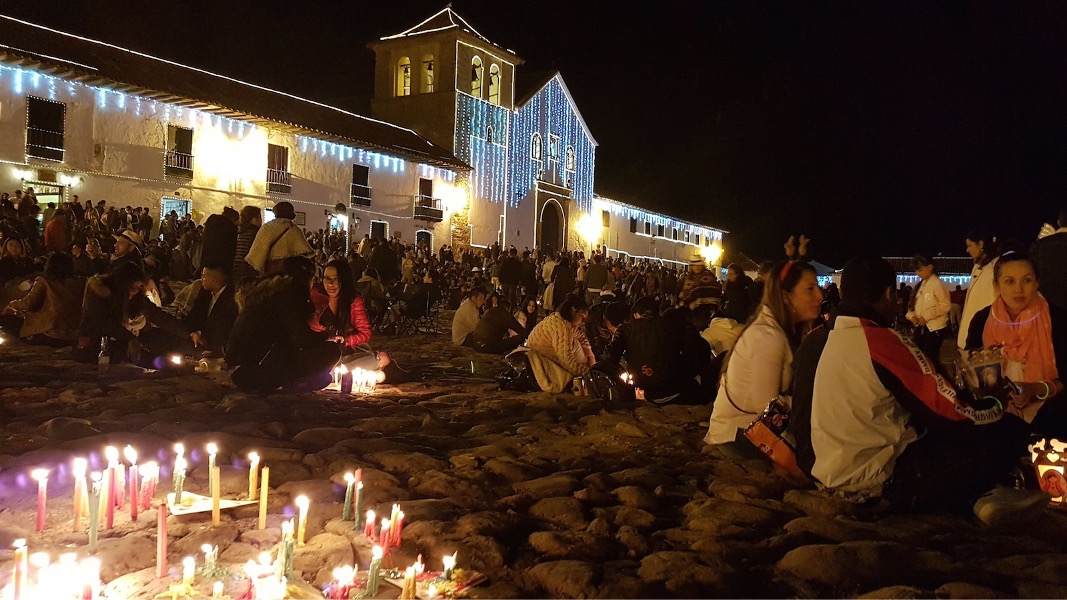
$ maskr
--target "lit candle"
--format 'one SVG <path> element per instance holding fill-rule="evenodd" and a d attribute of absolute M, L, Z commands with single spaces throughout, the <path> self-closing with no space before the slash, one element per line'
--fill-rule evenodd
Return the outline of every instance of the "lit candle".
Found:
<path fill-rule="evenodd" d="M 212 600 L 221 600 L 223 592 L 223 582 L 217 580 L 213 585 Z"/>
<path fill-rule="evenodd" d="M 82 561 L 81 565 L 82 579 L 84 582 L 83 590 L 77 590 L 83 594 L 82 599 L 96 600 L 99 598 L 100 588 L 100 577 L 101 563 L 99 559 L 94 557 L 88 557 Z"/>
<path fill-rule="evenodd" d="M 169 359 L 172 364 L 176 366 L 180 366 L 183 362 L 183 360 L 182 356 L 178 355 L 171 355 Z"/>
<path fill-rule="evenodd" d="M 389 548 L 391 539 L 390 537 L 391 531 L 391 520 L 383 517 L 381 520 L 381 528 L 379 534 L 378 543 L 385 548 Z"/>
<path fill-rule="evenodd" d="M 399 504 L 394 503 L 391 507 L 391 510 L 389 519 L 390 523 L 395 523 L 399 512 Z"/>
<path fill-rule="evenodd" d="M 250 464 L 249 475 L 249 490 L 248 499 L 253 501 L 256 500 L 257 484 L 260 458 L 257 452 L 250 452 L 249 455 Z"/>
<path fill-rule="evenodd" d="M 220 468 L 216 466 L 211 469 L 210 476 L 210 485 L 212 493 L 212 527 L 220 527 Z"/>
<path fill-rule="evenodd" d="M 74 479 L 73 520 L 73 531 L 77 533 L 80 529 L 81 518 L 87 508 L 86 488 L 87 486 L 86 478 L 87 460 L 84 458 L 74 458 L 72 471 Z"/>
<path fill-rule="evenodd" d="M 366 523 L 364 531 L 364 535 L 369 538 L 373 537 L 375 529 L 375 522 L 376 516 L 374 510 L 368 510 L 367 513 Z"/>
<path fill-rule="evenodd" d="M 376 595 L 378 591 L 381 561 L 383 556 L 383 547 L 375 545 L 372 551 L 372 560 L 369 568 L 367 586 L 367 595 L 372 596 Z"/>
<path fill-rule="evenodd" d="M 285 561 L 283 569 L 284 575 L 288 578 L 292 578 L 292 568 L 295 551 L 294 526 L 294 520 L 290 519 L 282 522 L 282 544 L 285 549 Z"/>
<path fill-rule="evenodd" d="M 38 498 L 37 509 L 36 532 L 43 532 L 45 527 L 45 518 L 47 498 L 47 484 L 49 471 L 46 469 L 34 469 L 31 474 L 32 478 L 38 482 Z"/>
<path fill-rule="evenodd" d="M 306 532 L 307 516 L 309 505 L 309 499 L 305 496 L 299 496 L 295 499 L 295 503 L 299 509 L 297 525 L 297 544 L 302 547 L 305 545 L 305 536 Z"/>
<path fill-rule="evenodd" d="M 147 462 L 140 466 L 141 482 L 141 510 L 146 511 L 150 509 L 155 496 L 159 473 L 159 467 L 157 463 L 153 462 Z"/>
<path fill-rule="evenodd" d="M 166 501 L 160 500 L 158 508 L 157 541 L 157 561 L 156 578 L 162 578 L 167 576 L 167 549 L 168 541 L 167 518 L 168 509 Z"/>
<path fill-rule="evenodd" d="M 354 585 L 356 574 L 356 570 L 354 567 L 345 565 L 334 569 L 332 573 L 334 580 L 334 586 L 330 597 L 347 600 L 350 596 L 350 590 Z"/>
<path fill-rule="evenodd" d="M 205 544 L 200 548 L 205 555 L 204 570 L 209 577 L 216 570 L 217 564 L 218 546 L 213 546 L 209 544 Z"/>
<path fill-rule="evenodd" d="M 438 594 L 436 585 L 430 583 L 427 590 L 428 597 L 432 600 L 437 597 Z"/>
<path fill-rule="evenodd" d="M 364 488 L 362 481 L 357 481 L 355 486 L 356 490 L 356 498 L 354 512 L 354 517 L 356 521 L 353 528 L 357 528 L 359 524 L 358 518 L 363 514 Z"/>
<path fill-rule="evenodd" d="M 194 558 L 190 556 L 183 558 L 183 571 L 182 586 L 186 588 L 191 588 L 194 582 L 195 568 L 196 564 Z"/>
<path fill-rule="evenodd" d="M 343 364 L 340 368 L 343 370 L 340 379 L 340 392 L 343 394 L 351 394 L 353 390 L 353 375 Z"/>
<path fill-rule="evenodd" d="M 259 514 L 258 529 L 263 530 L 266 528 L 267 512 L 268 486 L 269 478 L 269 467 L 264 466 L 262 470 L 262 479 L 259 502 Z"/>
<path fill-rule="evenodd" d="M 173 502 L 176 507 L 181 505 L 187 463 L 183 456 L 179 456 L 175 461 L 174 492 L 173 494 L 174 498 Z"/>
<path fill-rule="evenodd" d="M 393 545 L 398 548 L 401 546 L 401 540 L 404 516 L 403 511 L 398 511 L 396 519 L 393 523 L 392 530 L 392 535 Z"/>
<path fill-rule="evenodd" d="M 218 450 L 217 444 L 213 443 L 208 443 L 206 447 L 208 454 L 209 461 L 208 463 L 209 485 L 209 497 L 214 495 L 213 489 L 214 483 L 211 478 L 211 474 L 212 474 L 216 464 L 216 457 Z"/>
<path fill-rule="evenodd" d="M 90 553 L 95 554 L 97 546 L 97 542 L 99 525 L 99 517 L 102 483 L 102 475 L 98 472 L 91 473 L 91 484 L 88 493 L 89 525 L 89 547 Z"/>
<path fill-rule="evenodd" d="M 137 462 L 137 455 L 136 450 L 129 445 L 124 448 L 125 459 L 130 463 L 129 480 L 130 478 L 130 506 L 131 520 L 136 521 L 138 517 L 138 512 L 140 501 L 140 497 L 138 492 L 140 481 L 140 477 Z"/>
<path fill-rule="evenodd" d="M 107 459 L 108 463 L 106 474 L 107 479 L 106 483 L 107 499 L 104 504 L 105 514 L 105 528 L 110 529 L 114 527 L 114 511 L 117 494 L 118 456 L 118 449 L 112 446 L 108 446 L 105 450 L 105 455 Z"/>
<path fill-rule="evenodd" d="M 28 596 L 26 587 L 27 583 L 28 559 L 28 550 L 25 539 L 16 539 L 13 544 L 15 551 L 15 560 L 13 580 L 13 596 L 14 600 L 22 600 L 24 594 Z"/>
<path fill-rule="evenodd" d="M 452 555 L 447 555 L 442 558 L 443 568 L 443 578 L 449 581 L 451 581 L 455 567 L 457 558 L 457 554 L 455 553 Z"/>
<path fill-rule="evenodd" d="M 415 577 L 414 568 L 409 566 L 405 570 L 405 574 L 399 598 L 402 600 L 415 600 L 415 595 L 414 591 L 415 585 Z"/>
<path fill-rule="evenodd" d="M 173 472 L 173 481 L 174 479 L 173 487 L 176 493 L 177 486 L 178 468 L 178 459 L 184 459 L 184 446 L 181 442 L 174 445 L 174 450 L 176 454 L 175 465 Z"/>
<path fill-rule="evenodd" d="M 353 497 L 355 478 L 353 474 L 350 472 L 343 475 L 346 482 L 346 492 L 343 509 L 342 521 L 348 521 L 352 519 Z"/>

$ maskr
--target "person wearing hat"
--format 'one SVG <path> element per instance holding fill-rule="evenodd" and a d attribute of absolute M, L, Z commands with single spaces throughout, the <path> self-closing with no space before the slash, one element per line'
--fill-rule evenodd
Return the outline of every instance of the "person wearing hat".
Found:
<path fill-rule="evenodd" d="M 707 269 L 702 255 L 694 253 L 689 261 L 689 271 L 681 279 L 679 287 L 679 300 L 681 304 L 692 309 L 705 304 L 718 305 L 722 295 L 722 289 L 721 285 L 713 273 Z"/>
<path fill-rule="evenodd" d="M 112 254 L 111 263 L 111 270 L 113 270 L 119 265 L 126 262 L 132 263 L 143 269 L 143 261 L 142 257 L 143 243 L 143 239 L 141 235 L 131 229 L 126 229 L 120 234 L 111 236 L 115 239 L 114 250 Z"/>
<path fill-rule="evenodd" d="M 258 273 L 266 275 L 281 272 L 285 258 L 295 256 L 307 256 L 313 254 L 313 250 L 308 243 L 306 237 L 293 221 L 296 215 L 292 204 L 288 202 L 279 202 L 273 208 L 275 219 L 261 226 L 244 261 Z"/>

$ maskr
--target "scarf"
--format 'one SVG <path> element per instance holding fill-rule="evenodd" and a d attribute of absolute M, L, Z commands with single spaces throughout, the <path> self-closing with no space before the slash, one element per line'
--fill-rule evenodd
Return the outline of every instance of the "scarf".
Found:
<path fill-rule="evenodd" d="M 1048 303 L 1039 293 L 1031 304 L 1021 312 L 1017 321 L 1012 321 L 1008 315 L 1006 304 L 1002 297 L 998 296 L 992 304 L 989 317 L 983 331 L 983 345 L 987 347 L 996 346 L 1003 346 L 1003 353 L 1006 358 L 1023 364 L 1024 381 L 1033 382 L 1054 380 L 1059 378 L 1053 351 L 1051 320 Z"/>

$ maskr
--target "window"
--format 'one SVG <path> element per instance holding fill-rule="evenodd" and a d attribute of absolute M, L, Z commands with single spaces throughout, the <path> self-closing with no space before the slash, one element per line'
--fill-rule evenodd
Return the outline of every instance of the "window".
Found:
<path fill-rule="evenodd" d="M 549 138 L 548 153 L 550 162 L 554 162 L 558 161 L 559 157 L 559 137 L 554 135 L 549 134 Z"/>
<path fill-rule="evenodd" d="M 500 104 L 500 73 L 499 66 L 495 64 L 491 64 L 489 72 L 489 84 L 488 99 L 491 104 Z"/>
<path fill-rule="evenodd" d="M 268 144 L 268 160 L 267 183 L 267 191 L 287 194 L 291 192 L 291 175 L 288 169 L 288 148 L 283 146 Z"/>
<path fill-rule="evenodd" d="M 397 84 L 396 96 L 407 96 L 411 94 L 411 63 L 409 58 L 405 56 L 400 58 L 398 62 L 396 86 Z"/>
<path fill-rule="evenodd" d="M 700 244 L 700 236 L 699 234 L 695 234 L 694 238 L 694 242 L 698 247 Z"/>
<path fill-rule="evenodd" d="M 690 243 L 691 232 L 687 230 L 686 230 L 684 234 L 684 238 L 686 243 Z"/>
<path fill-rule="evenodd" d="M 676 241 L 679 239 L 679 233 L 677 228 L 672 228 L 672 239 Z"/>
<path fill-rule="evenodd" d="M 483 69 L 482 60 L 476 56 L 472 60 L 471 83 L 471 94 L 477 98 L 482 98 L 482 75 Z"/>
<path fill-rule="evenodd" d="M 165 157 L 165 173 L 168 177 L 192 179 L 193 175 L 193 167 L 192 144 L 193 130 L 175 125 L 168 125 L 167 142 Z"/>
<path fill-rule="evenodd" d="M 576 170 L 576 160 L 575 151 L 573 146 L 568 146 L 566 150 L 565 161 L 565 170 L 572 172 Z"/>
<path fill-rule="evenodd" d="M 533 133 L 531 140 L 531 158 L 535 161 L 542 162 L 543 153 L 541 137 L 539 133 Z"/>
<path fill-rule="evenodd" d="M 651 223 L 652 222 L 646 221 L 644 225 L 644 231 L 646 235 L 651 235 Z"/>
<path fill-rule="evenodd" d="M 657 235 L 660 237 L 664 237 L 665 229 L 664 225 L 660 224 L 657 228 Z"/>
<path fill-rule="evenodd" d="M 64 161 L 65 104 L 31 96 L 27 96 L 27 121 L 26 154 L 31 157 L 60 162 Z"/>
<path fill-rule="evenodd" d="M 434 90 L 434 59 L 432 54 L 427 54 L 423 56 L 422 63 L 422 75 L 423 73 L 422 90 L 423 93 L 432 93 Z"/>
<path fill-rule="evenodd" d="M 610 212 L 607 210 L 602 210 L 602 227 L 606 228 L 610 228 Z"/>
<path fill-rule="evenodd" d="M 486 140 L 489 144 L 494 143 L 494 132 L 493 127 L 489 124 L 486 131 Z"/>
<path fill-rule="evenodd" d="M 633 233 L 637 233 L 638 229 L 637 220 L 636 218 L 630 218 L 630 232 Z"/>
<path fill-rule="evenodd" d="M 350 200 L 350 205 L 354 207 L 357 206 L 369 207 L 371 204 L 371 188 L 369 185 L 369 167 L 362 165 L 354 164 L 352 171 L 352 178 Z"/>
<path fill-rule="evenodd" d="M 441 200 L 433 197 L 433 180 L 428 178 L 419 178 L 419 192 L 415 199 L 413 216 L 417 219 L 423 219 L 438 222 L 442 221 L 444 214 L 441 205 Z"/>

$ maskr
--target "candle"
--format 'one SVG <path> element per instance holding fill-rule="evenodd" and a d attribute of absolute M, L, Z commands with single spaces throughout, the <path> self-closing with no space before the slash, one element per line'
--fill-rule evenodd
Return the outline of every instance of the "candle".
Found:
<path fill-rule="evenodd" d="M 353 375 L 348 369 L 343 366 L 341 368 L 343 369 L 340 380 L 340 392 L 343 394 L 351 394 L 353 390 Z"/>
<path fill-rule="evenodd" d="M 94 557 L 88 557 L 81 562 L 82 579 L 85 585 L 81 591 L 83 599 L 96 600 L 99 598 L 100 588 L 100 576 L 101 564 L 99 559 Z"/>
<path fill-rule="evenodd" d="M 428 597 L 432 600 L 437 597 L 438 594 L 436 585 L 430 583 L 427 590 Z"/>
<path fill-rule="evenodd" d="M 334 584 L 329 597 L 337 599 L 346 600 L 350 597 L 350 591 L 354 584 L 356 574 L 356 570 L 353 566 L 344 566 L 335 568 L 332 573 L 334 580 Z"/>
<path fill-rule="evenodd" d="M 167 503 L 161 499 L 158 508 L 157 543 L 157 561 L 156 578 L 164 578 L 167 574 L 167 546 L 168 542 L 167 523 Z"/>
<path fill-rule="evenodd" d="M 73 531 L 77 533 L 80 529 L 81 517 L 86 512 L 87 506 L 86 489 L 87 485 L 86 478 L 87 460 L 84 458 L 75 458 L 73 461 L 74 493 L 73 504 Z"/>
<path fill-rule="evenodd" d="M 285 555 L 286 559 L 284 565 L 284 575 L 288 578 L 292 578 L 292 568 L 295 551 L 294 526 L 294 520 L 290 519 L 282 523 L 282 544 L 284 545 L 286 554 Z"/>
<path fill-rule="evenodd" d="M 138 512 L 140 501 L 138 490 L 140 481 L 138 466 L 136 462 L 137 458 L 136 450 L 129 445 L 124 448 L 124 453 L 125 457 L 130 464 L 130 506 L 131 520 L 136 521 L 138 517 Z"/>
<path fill-rule="evenodd" d="M 369 538 L 373 537 L 375 529 L 375 522 L 376 516 L 374 510 L 368 510 L 367 513 L 366 523 L 364 531 L 364 535 Z"/>
<path fill-rule="evenodd" d="M 220 527 L 220 468 L 216 466 L 211 469 L 209 481 L 212 493 L 212 527 Z"/>
<path fill-rule="evenodd" d="M 223 582 L 217 580 L 213 585 L 212 600 L 221 600 L 223 592 Z"/>
<path fill-rule="evenodd" d="M 195 567 L 196 565 L 194 557 L 188 556 L 183 559 L 183 571 L 182 586 L 188 589 L 192 587 L 194 581 Z"/>
<path fill-rule="evenodd" d="M 141 482 L 141 504 L 140 509 L 146 511 L 151 508 L 155 496 L 159 473 L 159 467 L 157 463 L 153 462 L 147 462 L 140 466 Z"/>
<path fill-rule="evenodd" d="M 442 558 L 443 566 L 443 578 L 449 581 L 451 581 L 456 563 L 457 555 L 455 552 L 453 555 L 447 555 Z"/>
<path fill-rule="evenodd" d="M 249 475 L 249 489 L 248 500 L 256 500 L 257 484 L 259 465 L 259 455 L 255 452 L 250 452 L 249 455 L 250 464 Z"/>
<path fill-rule="evenodd" d="M 353 529 L 357 528 L 359 524 L 358 518 L 363 514 L 364 490 L 363 482 L 357 481 L 355 486 L 356 488 L 356 498 L 354 512 L 354 517 L 356 520 Z"/>
<path fill-rule="evenodd" d="M 367 587 L 367 595 L 372 596 L 376 595 L 378 591 L 380 571 L 380 567 L 383 555 L 383 547 L 375 545 L 372 551 L 372 560 L 369 567 Z"/>
<path fill-rule="evenodd" d="M 181 505 L 187 463 L 183 456 L 179 456 L 175 461 L 174 492 L 174 498 L 173 502 L 176 507 Z"/>
<path fill-rule="evenodd" d="M 114 502 L 115 508 L 121 510 L 124 505 L 126 491 L 126 474 L 125 465 L 116 458 L 115 473 L 116 488 L 114 498 Z"/>
<path fill-rule="evenodd" d="M 343 509 L 342 521 L 348 521 L 352 519 L 353 497 L 355 478 L 353 474 L 350 472 L 343 475 L 346 482 L 346 492 Z"/>
<path fill-rule="evenodd" d="M 177 486 L 178 468 L 178 459 L 184 459 L 184 445 L 181 443 L 176 443 L 174 448 L 176 455 L 175 463 L 175 467 L 173 471 L 173 478 L 174 482 L 173 485 L 176 491 Z"/>
<path fill-rule="evenodd" d="M 28 591 L 26 589 L 28 565 L 28 550 L 25 539 L 16 539 L 13 544 L 15 551 L 15 560 L 13 580 L 13 600 L 21 600 Z"/>
<path fill-rule="evenodd" d="M 208 453 L 209 462 L 208 463 L 209 485 L 209 497 L 214 495 L 213 489 L 214 483 L 211 476 L 216 465 L 216 457 L 218 450 L 217 444 L 213 443 L 208 443 L 206 448 Z"/>
<path fill-rule="evenodd" d="M 398 511 L 396 519 L 393 523 L 392 532 L 393 545 L 398 548 L 401 546 L 401 540 L 404 516 L 403 511 Z"/>
<path fill-rule="evenodd" d="M 88 493 L 89 523 L 89 552 L 95 554 L 97 546 L 97 542 L 99 525 L 99 515 L 102 484 L 101 480 L 102 476 L 98 471 L 91 474 L 91 485 Z"/>
<path fill-rule="evenodd" d="M 114 527 L 114 510 L 117 493 L 117 483 L 118 449 L 112 446 L 105 447 L 105 456 L 108 462 L 105 474 L 105 487 L 107 496 L 104 503 L 105 517 L 105 526 L 108 530 Z"/>
<path fill-rule="evenodd" d="M 295 503 L 299 509 L 297 525 L 297 541 L 299 546 L 303 547 L 305 544 L 305 536 L 306 532 L 307 516 L 309 505 L 309 499 L 305 496 L 299 496 L 295 499 Z"/>
<path fill-rule="evenodd" d="M 414 591 L 415 585 L 415 575 L 413 566 L 405 569 L 405 574 L 399 598 L 402 600 L 415 600 L 415 595 Z"/>
<path fill-rule="evenodd" d="M 31 474 L 32 478 L 38 482 L 38 498 L 37 509 L 36 532 L 43 532 L 45 527 L 45 518 L 47 498 L 47 489 L 48 475 L 49 471 L 46 469 L 34 469 Z"/>
<path fill-rule="evenodd" d="M 380 528 L 378 543 L 387 549 L 389 548 L 391 539 L 390 537 L 391 533 L 391 520 L 383 517 L 381 520 L 381 530 Z"/>
<path fill-rule="evenodd" d="M 217 564 L 218 546 L 213 546 L 209 544 L 205 544 L 200 548 L 205 555 L 204 568 L 205 573 L 209 576 L 216 570 Z"/>
<path fill-rule="evenodd" d="M 264 466 L 262 470 L 262 480 L 260 492 L 259 518 L 258 527 L 259 530 L 263 530 L 266 528 L 267 508 L 269 473 L 269 467 Z"/>

